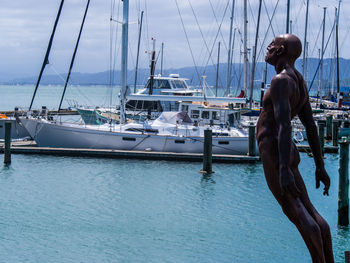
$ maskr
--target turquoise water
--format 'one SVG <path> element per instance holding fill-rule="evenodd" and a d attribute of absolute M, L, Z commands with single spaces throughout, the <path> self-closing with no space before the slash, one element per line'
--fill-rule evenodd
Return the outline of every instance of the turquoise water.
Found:
<path fill-rule="evenodd" d="M 215 172 L 211 177 L 204 177 L 199 173 L 201 163 L 122 160 L 83 158 L 72 158 L 41 156 L 13 155 L 13 162 L 9 168 L 0 163 L 0 262 L 243 262 L 267 262 L 271 263 L 290 262 L 311 262 L 306 247 L 294 226 L 287 220 L 266 186 L 261 165 L 241 164 L 214 164 L 213 168 Z M 314 167 L 310 158 L 302 153 L 301 169 L 312 201 L 331 226 L 336 262 L 344 262 L 343 253 L 350 248 L 349 230 L 337 228 L 337 174 L 338 156 L 327 154 L 326 165 L 332 180 L 329 197 L 322 196 L 322 191 L 314 188 Z"/>
<path fill-rule="evenodd" d="M 239 263 L 256 262 L 279 263 L 283 262 L 298 263 L 311 262 L 308 252 L 298 232 L 283 214 L 266 185 L 261 164 L 214 164 L 213 168 L 215 172 L 211 177 L 204 177 L 199 173 L 201 163 L 123 160 L 24 155 L 13 155 L 12 166 L 6 167 L 0 161 L 0 262 L 185 262 L 235 262 Z M 304 177 L 312 202 L 330 224 L 333 239 L 336 262 L 344 262 L 344 250 L 350 250 L 350 231 L 346 229 L 337 228 L 338 155 L 327 155 L 325 163 L 332 180 L 329 197 L 322 196 L 322 191 L 315 189 L 313 161 L 306 155 L 301 153 L 300 169 Z M 85 105 L 108 105 L 110 89 L 102 86 L 76 87 L 67 89 L 67 99 Z M 0 86 L 0 110 L 8 110 L 18 106 L 28 108 L 33 90 L 32 86 Z M 56 86 L 43 86 L 39 91 L 34 107 L 46 106 L 50 108 L 57 108 L 62 87 Z"/>
<path fill-rule="evenodd" d="M 110 104 L 115 105 L 119 100 L 118 98 L 119 88 L 111 88 L 108 86 L 68 86 L 66 92 L 63 103 L 63 108 L 75 105 L 74 104 L 86 106 L 109 106 Z M 28 109 L 31 101 L 34 90 L 34 85 L 20 85 L 14 86 L 4 85 L 0 85 L 0 110 L 13 110 L 15 106 L 23 109 Z M 47 106 L 48 109 L 57 109 L 63 92 L 63 86 L 57 86 L 46 85 L 42 86 L 39 86 L 33 105 L 33 109 L 39 109 L 43 106 Z"/>

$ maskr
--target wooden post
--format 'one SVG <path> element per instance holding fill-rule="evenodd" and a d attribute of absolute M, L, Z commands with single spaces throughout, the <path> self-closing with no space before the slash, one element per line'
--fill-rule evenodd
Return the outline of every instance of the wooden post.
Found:
<path fill-rule="evenodd" d="M 348 120 L 344 120 L 344 128 L 350 128 L 350 121 Z"/>
<path fill-rule="evenodd" d="M 318 123 L 318 128 L 319 136 L 320 144 L 322 152 L 322 156 L 324 153 L 324 132 L 325 124 L 324 120 L 319 120 Z"/>
<path fill-rule="evenodd" d="M 337 120 L 332 120 L 332 145 L 334 146 L 338 146 L 338 135 L 339 121 Z"/>
<path fill-rule="evenodd" d="M 332 138 L 332 123 L 333 117 L 332 115 L 328 115 L 326 118 L 326 138 L 327 140 L 331 140 Z"/>
<path fill-rule="evenodd" d="M 6 164 L 10 164 L 11 162 L 11 129 L 12 123 L 6 121 L 5 124 L 5 140 L 4 157 L 4 163 Z"/>
<path fill-rule="evenodd" d="M 203 168 L 200 172 L 204 174 L 209 174 L 213 173 L 212 168 L 212 130 L 208 129 L 207 128 L 204 132 L 204 142 L 203 161 Z"/>
<path fill-rule="evenodd" d="M 345 253 L 345 263 L 350 263 L 350 251 L 345 251 L 344 255 Z"/>
<path fill-rule="evenodd" d="M 349 142 L 346 137 L 342 137 L 340 144 L 340 148 L 339 171 L 339 179 L 338 202 L 338 225 L 343 226 L 347 226 L 349 223 L 349 167 Z"/>
<path fill-rule="evenodd" d="M 249 141 L 248 156 L 256 156 L 256 137 L 255 133 L 256 133 L 255 125 L 252 123 L 250 123 L 249 128 L 249 137 L 248 139 Z"/>

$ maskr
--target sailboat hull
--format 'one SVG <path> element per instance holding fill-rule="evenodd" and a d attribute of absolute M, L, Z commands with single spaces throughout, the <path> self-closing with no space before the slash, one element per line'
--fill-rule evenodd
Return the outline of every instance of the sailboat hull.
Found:
<path fill-rule="evenodd" d="M 103 130 L 96 127 L 92 128 L 86 126 L 80 127 L 77 125 L 64 125 L 47 122 L 35 119 L 23 119 L 22 122 L 36 142 L 39 147 L 68 148 L 110 149 L 121 150 L 133 150 L 165 152 L 190 153 L 203 153 L 203 137 L 199 136 L 186 136 L 163 135 L 135 133 L 122 132 L 115 130 Z M 246 154 L 248 150 L 248 137 L 217 137 L 213 136 L 213 154 L 224 154 L 239 155 Z"/>

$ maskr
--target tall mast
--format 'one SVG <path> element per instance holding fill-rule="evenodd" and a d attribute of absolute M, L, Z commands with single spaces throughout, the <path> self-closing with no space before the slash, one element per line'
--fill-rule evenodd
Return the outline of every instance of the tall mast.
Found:
<path fill-rule="evenodd" d="M 320 95 L 319 93 L 320 98 L 322 97 L 321 92 L 323 92 L 323 65 L 324 51 L 325 53 L 324 47 L 325 29 L 326 11 L 326 7 L 324 7 L 323 23 L 322 40 L 321 52 L 320 71 Z"/>
<path fill-rule="evenodd" d="M 41 78 L 44 70 L 46 66 L 49 62 L 49 56 L 52 44 L 56 29 L 60 16 L 61 12 L 64 2 L 64 0 L 62 0 L 56 17 L 53 29 L 51 35 L 48 45 L 44 60 L 38 77 L 34 91 L 29 108 L 29 112 L 31 110 L 36 94 Z"/>
<path fill-rule="evenodd" d="M 247 12 L 247 0 L 244 0 L 244 41 L 243 42 L 244 46 L 244 91 L 245 95 L 247 94 L 247 90 L 248 74 L 248 62 L 249 64 L 248 57 L 247 38 L 248 38 L 247 33 L 248 29 L 247 28 L 248 23 Z"/>
<path fill-rule="evenodd" d="M 335 64 L 336 58 L 336 31 L 334 34 L 334 46 L 333 51 L 332 66 L 332 77 L 331 90 L 330 94 L 332 95 L 334 94 L 335 78 L 336 62 Z M 337 8 L 335 8 L 335 14 L 334 25 L 336 25 L 337 21 Z"/>
<path fill-rule="evenodd" d="M 286 25 L 286 32 L 287 34 L 291 31 L 289 29 L 290 17 L 290 0 L 287 0 L 287 10 Z"/>
<path fill-rule="evenodd" d="M 141 36 L 142 32 L 143 18 L 144 11 L 142 11 L 141 14 L 139 30 L 138 39 L 138 45 L 137 50 L 136 65 L 135 72 L 134 89 L 134 93 L 136 93 L 137 80 L 138 74 L 138 70 L 139 54 L 140 50 Z"/>
<path fill-rule="evenodd" d="M 336 26 L 336 44 L 337 68 L 337 94 L 338 108 L 341 108 L 341 103 L 342 103 L 340 94 L 340 90 L 339 67 L 339 39 L 338 30 L 339 22 L 340 10 L 341 0 L 339 0 L 338 8 L 338 12 Z"/>
<path fill-rule="evenodd" d="M 89 6 L 90 2 L 90 0 L 88 0 L 87 3 L 84 14 L 80 29 L 73 54 L 68 72 L 65 83 L 59 106 L 58 109 L 58 113 L 61 109 L 61 108 L 65 94 L 69 80 L 74 63 L 76 55 L 80 40 L 82 31 L 84 26 L 85 21 Z"/>
<path fill-rule="evenodd" d="M 254 83 L 255 70 L 256 62 L 256 56 L 259 33 L 259 31 L 261 12 L 262 0 L 259 0 L 259 7 L 257 24 L 255 40 L 255 43 L 253 51 L 253 59 L 251 75 L 250 82 L 250 94 L 249 98 L 250 104 L 250 108 L 252 108 L 253 93 Z"/>
<path fill-rule="evenodd" d="M 218 43 L 218 48 L 217 63 L 216 79 L 215 94 L 216 98 L 217 96 L 218 88 L 219 72 L 220 55 L 220 48 L 221 42 Z"/>
<path fill-rule="evenodd" d="M 307 0 L 306 13 L 305 23 L 304 38 L 304 42 L 303 59 L 303 66 L 302 64 L 303 74 L 305 77 L 306 73 L 306 54 L 307 38 L 308 23 L 309 11 L 309 0 Z"/>
<path fill-rule="evenodd" d="M 122 44 L 121 65 L 121 76 L 120 109 L 120 122 L 124 124 L 126 120 L 125 115 L 125 103 L 126 97 L 125 99 L 127 88 L 127 76 L 128 44 L 128 34 L 129 12 L 129 0 L 123 0 L 123 12 L 122 33 Z"/>
<path fill-rule="evenodd" d="M 228 54 L 227 71 L 227 79 L 226 83 L 227 83 L 226 88 L 226 92 L 228 95 L 230 91 L 231 77 L 231 73 L 232 67 L 231 60 L 232 38 L 233 24 L 234 12 L 235 0 L 232 0 L 231 18 L 230 27 L 230 32 L 229 41 Z"/>

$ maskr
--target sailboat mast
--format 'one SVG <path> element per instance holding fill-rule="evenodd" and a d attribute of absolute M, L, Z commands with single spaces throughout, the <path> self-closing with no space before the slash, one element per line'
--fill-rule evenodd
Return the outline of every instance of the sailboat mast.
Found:
<path fill-rule="evenodd" d="M 247 28 L 248 23 L 247 10 L 247 0 L 244 0 L 244 39 L 243 43 L 244 47 L 244 93 L 246 96 L 247 92 L 248 73 L 248 62 L 249 64 L 248 57 L 247 38 L 248 38 L 247 34 L 248 29 Z"/>
<path fill-rule="evenodd" d="M 79 33 L 75 47 L 71 61 L 68 73 L 66 79 L 63 91 L 58 109 L 58 113 L 61 109 L 61 108 L 65 94 L 69 80 L 74 63 L 76 55 L 80 40 L 82 31 L 84 26 L 85 21 L 87 14 L 90 2 L 90 0 L 88 0 L 87 3 L 85 10 L 83 19 L 81 25 Z"/>
<path fill-rule="evenodd" d="M 290 19 L 290 0 L 287 0 L 287 10 L 286 25 L 286 32 L 287 34 L 290 33 L 289 27 Z"/>
<path fill-rule="evenodd" d="M 253 59 L 251 76 L 250 81 L 250 94 L 249 98 L 250 104 L 250 108 L 252 108 L 253 93 L 254 85 L 255 68 L 256 64 L 256 56 L 259 33 L 259 31 L 261 12 L 262 0 L 259 0 L 259 5 L 258 16 L 256 32 L 254 49 L 253 50 Z"/>
<path fill-rule="evenodd" d="M 321 99 L 322 97 L 321 93 L 323 90 L 323 67 L 324 51 L 325 53 L 324 47 L 325 29 L 326 11 L 326 9 L 328 8 L 324 7 L 323 23 L 322 40 L 321 53 L 320 76 L 320 93 L 319 95 Z"/>
<path fill-rule="evenodd" d="M 125 114 L 125 106 L 127 86 L 127 76 L 128 44 L 128 34 L 129 12 L 129 0 L 123 0 L 123 12 L 122 33 L 122 44 L 121 65 L 121 76 L 120 109 L 120 121 L 121 123 L 125 123 L 126 119 Z"/>
<path fill-rule="evenodd" d="M 336 33 L 334 33 L 334 41 L 333 56 L 331 66 L 332 64 L 332 77 L 331 90 L 330 94 L 332 95 L 334 94 L 335 80 L 335 73 L 336 67 L 335 63 L 336 57 Z M 335 12 L 334 25 L 336 25 L 337 21 L 337 8 L 335 8 Z"/>
<path fill-rule="evenodd" d="M 309 0 L 307 0 L 306 11 L 305 25 L 304 36 L 304 42 L 303 59 L 303 67 L 302 65 L 303 72 L 303 76 L 307 75 L 306 74 L 306 54 L 307 38 L 308 23 L 309 13 Z"/>
<path fill-rule="evenodd" d="M 340 86 L 339 61 L 339 39 L 338 28 L 339 24 L 340 8 L 341 0 L 339 0 L 338 9 L 337 19 L 336 26 L 336 48 L 337 66 L 337 94 L 338 108 L 341 108 L 342 100 L 340 93 Z"/>
<path fill-rule="evenodd" d="M 137 80 L 138 74 L 138 70 L 139 56 L 140 50 L 141 36 L 142 32 L 143 18 L 144 11 L 142 11 L 141 14 L 139 30 L 138 39 L 138 45 L 137 50 L 136 65 L 135 72 L 134 89 L 134 93 L 136 93 Z"/>
<path fill-rule="evenodd" d="M 234 12 L 235 0 L 233 0 L 232 3 L 231 13 L 230 24 L 230 29 L 229 42 L 228 53 L 227 72 L 226 90 L 226 94 L 228 94 L 230 93 L 231 75 L 232 65 L 231 60 L 232 38 L 233 24 Z"/>
<path fill-rule="evenodd" d="M 52 44 L 56 29 L 60 16 L 61 12 L 64 2 L 64 0 L 62 0 L 56 17 L 53 29 L 51 35 L 48 45 L 45 57 L 39 74 L 31 101 L 29 108 L 29 112 L 31 110 L 36 94 L 41 78 L 44 70 L 46 66 L 49 62 L 49 56 Z"/>
<path fill-rule="evenodd" d="M 218 42 L 218 48 L 217 63 L 216 78 L 215 92 L 215 96 L 217 97 L 218 89 L 219 73 L 220 56 L 220 50 L 221 42 Z"/>

